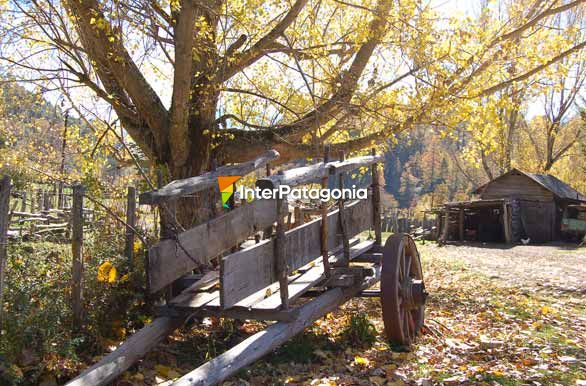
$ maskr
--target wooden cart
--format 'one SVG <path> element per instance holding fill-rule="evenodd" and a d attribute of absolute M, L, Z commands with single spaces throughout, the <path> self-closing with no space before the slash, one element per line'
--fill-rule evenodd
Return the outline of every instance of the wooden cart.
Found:
<path fill-rule="evenodd" d="M 380 296 L 386 337 L 396 344 L 409 346 L 422 327 L 426 294 L 419 256 L 414 241 L 406 234 L 396 234 L 389 237 L 383 247 L 381 237 L 379 175 L 377 164 L 383 158 L 373 155 L 320 163 L 289 170 L 257 180 L 257 186 L 263 189 L 277 189 L 281 185 L 295 186 L 316 183 L 326 186 L 344 188 L 345 174 L 369 165 L 372 180 L 367 199 L 348 202 L 340 200 L 330 208 L 324 202 L 318 217 L 307 222 L 302 216 L 286 224 L 286 218 L 290 218 L 289 202 L 284 198 L 255 200 L 233 208 L 207 222 L 159 242 L 149 249 L 148 270 L 149 289 L 153 293 L 166 289 L 179 281 L 193 280 L 192 284 L 168 301 L 159 318 L 129 339 L 118 349 L 68 384 L 75 385 L 106 384 L 126 369 L 183 322 L 187 317 L 210 316 L 273 321 L 266 329 L 246 339 L 234 347 L 177 380 L 173 385 L 215 385 L 268 353 L 350 299 L 359 296 Z M 271 150 L 254 161 L 222 168 L 187 180 L 175 181 L 159 190 L 142 194 L 141 203 L 159 205 L 162 211 L 173 211 L 173 200 L 216 186 L 218 176 L 244 175 L 263 167 L 279 155 Z M 266 238 L 241 249 L 242 243 L 263 229 Z M 204 274 L 192 275 L 193 269 L 215 267 Z M 362 236 L 369 229 L 374 236 L 372 240 Z M 380 290 L 368 290 L 380 281 Z"/>

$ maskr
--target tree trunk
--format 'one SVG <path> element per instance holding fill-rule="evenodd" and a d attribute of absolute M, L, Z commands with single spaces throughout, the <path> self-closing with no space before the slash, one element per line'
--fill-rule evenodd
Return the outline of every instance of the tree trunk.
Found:
<path fill-rule="evenodd" d="M 210 170 L 212 162 L 212 134 L 214 133 L 215 115 L 219 93 L 211 91 L 211 85 L 201 90 L 196 91 L 196 97 L 191 108 L 188 137 L 189 145 L 185 148 L 188 153 L 184 165 L 175 165 L 170 161 L 175 158 L 183 158 L 175 154 L 170 154 L 170 159 L 167 163 L 169 181 L 187 178 L 199 175 Z M 198 193 L 192 196 L 179 199 L 174 205 L 169 205 L 168 209 L 178 224 L 177 231 L 187 229 L 212 217 L 216 212 L 215 204 L 217 200 L 217 194 L 215 190 Z"/>

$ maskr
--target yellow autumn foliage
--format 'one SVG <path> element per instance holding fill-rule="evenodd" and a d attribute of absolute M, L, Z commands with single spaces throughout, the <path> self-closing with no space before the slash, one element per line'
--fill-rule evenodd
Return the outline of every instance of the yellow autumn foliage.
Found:
<path fill-rule="evenodd" d="M 97 279 L 99 282 L 112 283 L 116 283 L 118 275 L 116 267 L 114 267 L 112 263 L 108 261 L 102 263 L 98 268 Z"/>

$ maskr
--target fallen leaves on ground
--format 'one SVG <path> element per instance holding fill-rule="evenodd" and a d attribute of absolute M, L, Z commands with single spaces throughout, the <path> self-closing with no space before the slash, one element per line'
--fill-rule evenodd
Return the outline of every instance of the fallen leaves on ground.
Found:
<path fill-rule="evenodd" d="M 427 288 L 431 295 L 427 304 L 425 332 L 409 352 L 396 351 L 384 340 L 380 306 L 377 299 L 353 299 L 335 312 L 315 322 L 313 326 L 268 357 L 253 364 L 226 382 L 223 386 L 260 385 L 374 385 L 378 386 L 429 385 L 586 385 L 586 298 L 581 291 L 563 291 L 531 284 L 531 280 L 510 281 L 491 277 L 472 268 L 463 261 L 445 253 L 445 249 L 420 245 Z M 184 374 L 263 327 L 258 322 L 236 323 L 222 319 L 218 322 L 194 326 L 191 331 L 178 333 L 171 342 L 154 351 L 133 371 L 125 373 L 123 381 L 129 384 L 169 384 L 180 374 Z M 365 314 L 379 333 L 373 344 L 362 346 L 348 341 L 342 333 L 352 314 Z"/>

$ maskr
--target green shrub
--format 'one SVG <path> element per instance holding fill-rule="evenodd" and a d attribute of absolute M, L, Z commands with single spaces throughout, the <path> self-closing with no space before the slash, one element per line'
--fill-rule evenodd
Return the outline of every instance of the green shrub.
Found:
<path fill-rule="evenodd" d="M 350 316 L 347 326 L 346 326 L 341 334 L 344 339 L 349 341 L 352 345 L 359 346 L 371 346 L 376 341 L 377 333 L 375 326 L 371 323 L 366 314 L 362 313 L 355 313 Z"/>
<path fill-rule="evenodd" d="M 72 329 L 71 294 L 71 247 L 68 243 L 36 242 L 9 243 L 4 301 L 4 320 L 0 344 L 0 384 L 36 384 L 40 377 L 49 373 L 61 382 L 78 372 L 80 365 L 105 352 L 109 346 L 116 345 L 133 331 L 142 327 L 148 319 L 146 315 L 150 314 L 145 305 L 143 285 L 144 281 L 142 254 L 137 254 L 132 270 L 128 270 L 128 260 L 120 254 L 124 237 L 119 227 L 106 226 L 99 228 L 107 231 L 87 232 L 84 236 L 84 259 L 83 296 L 84 312 L 82 325 Z M 101 266 L 111 267 L 107 272 L 113 274 L 106 280 L 98 275 Z"/>

